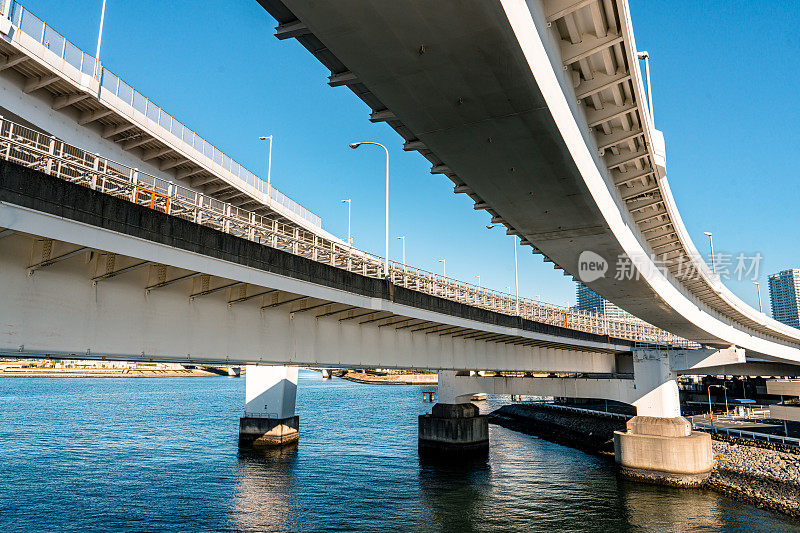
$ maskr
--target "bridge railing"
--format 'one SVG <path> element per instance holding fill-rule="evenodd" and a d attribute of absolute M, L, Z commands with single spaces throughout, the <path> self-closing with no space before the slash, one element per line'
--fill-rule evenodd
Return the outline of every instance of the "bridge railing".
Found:
<path fill-rule="evenodd" d="M 800 447 L 800 439 L 786 436 L 740 430 L 739 429 L 722 427 L 699 424 L 692 421 L 692 428 L 698 430 L 714 434 L 723 434 L 732 437 L 757 441 L 761 441 L 769 443 L 780 443 L 789 446 Z"/>
<path fill-rule="evenodd" d="M 7 0 L 11 23 L 15 29 L 11 40 L 29 54 L 38 58 L 54 71 L 64 76 L 88 92 L 96 95 L 99 101 L 113 109 L 128 120 L 151 131 L 157 131 L 159 140 L 166 141 L 191 158 L 268 205 L 277 204 L 316 226 L 321 227 L 321 218 L 282 193 L 244 167 L 179 121 L 103 66 L 95 57 L 83 51 L 28 10 L 18 2 Z M 0 7 L 4 7 L 4 0 L 0 0 Z M 0 16 L 6 11 L 0 10 Z"/>
<path fill-rule="evenodd" d="M 0 157 L 63 179 L 234 235 L 356 273 L 379 279 L 387 277 L 393 284 L 476 307 L 575 330 L 654 344 L 676 346 L 692 346 L 687 341 L 639 320 L 615 319 L 525 298 L 468 283 L 393 261 L 389 263 L 388 273 L 383 272 L 383 258 L 323 237 L 292 224 L 245 210 L 140 170 L 68 144 L 59 139 L 0 117 Z"/>

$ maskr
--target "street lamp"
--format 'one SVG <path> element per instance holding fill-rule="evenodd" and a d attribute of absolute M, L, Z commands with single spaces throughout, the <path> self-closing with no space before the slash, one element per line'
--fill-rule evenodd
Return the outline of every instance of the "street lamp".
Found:
<path fill-rule="evenodd" d="M 474 276 L 477 278 L 477 286 L 479 286 L 480 288 L 481 282 L 481 276 L 479 275 Z"/>
<path fill-rule="evenodd" d="M 269 145 L 268 166 L 268 190 L 270 190 L 270 197 L 271 195 L 271 163 L 272 155 L 273 135 L 266 136 L 260 136 L 259 139 L 263 141 L 269 139 Z"/>
<path fill-rule="evenodd" d="M 722 388 L 725 392 L 726 414 L 728 411 L 727 392 L 727 388 L 722 385 L 709 385 L 707 391 L 708 391 L 709 407 L 709 416 L 713 427 L 713 412 L 712 408 L 710 392 L 711 388 Z"/>
<path fill-rule="evenodd" d="M 103 31 L 105 10 L 106 4 L 106 0 L 102 1 L 101 15 L 98 36 L 95 60 L 94 76 L 96 80 L 98 76 L 98 68 L 100 60 L 100 51 Z"/>
<path fill-rule="evenodd" d="M 402 241 L 402 262 L 405 267 L 406 261 L 405 246 L 405 242 L 406 236 L 402 235 L 404 236 L 398 236 L 397 239 Z"/>
<path fill-rule="evenodd" d="M 711 254 L 712 264 L 712 272 L 716 274 L 715 264 L 715 260 L 713 242 L 713 236 L 711 232 L 704 232 L 705 235 L 709 237 Z"/>
<path fill-rule="evenodd" d="M 754 280 L 754 285 L 756 285 L 757 289 L 759 307 L 759 311 L 763 313 L 761 296 L 760 293 L 760 286 L 759 282 L 755 281 Z"/>
<path fill-rule="evenodd" d="M 389 268 L 388 260 L 389 252 L 389 172 L 389 156 L 388 149 L 380 143 L 369 141 L 350 143 L 349 146 L 352 149 L 356 149 L 362 145 L 369 144 L 379 146 L 384 149 L 386 156 L 386 172 L 385 183 L 386 187 L 385 196 L 385 212 L 386 216 L 385 225 L 385 246 L 384 269 L 384 276 L 388 276 Z"/>
<path fill-rule="evenodd" d="M 518 273 L 518 267 L 517 246 L 516 237 L 514 237 L 514 261 L 515 283 L 515 311 L 518 316 L 519 314 L 519 296 Z M 485 226 L 487 229 L 491 229 L 495 227 L 503 226 L 503 224 L 490 224 Z"/>
<path fill-rule="evenodd" d="M 439 259 L 438 262 L 441 262 L 443 265 L 443 277 L 447 278 L 446 271 L 446 259 L 442 258 L 444 259 Z"/>
<path fill-rule="evenodd" d="M 649 61 L 649 53 L 646 51 L 641 51 L 637 53 L 637 59 L 645 61 L 646 76 L 647 90 L 649 109 L 650 114 L 651 118 L 651 121 L 654 125 L 653 103 L 652 98 L 650 78 Z"/>
<path fill-rule="evenodd" d="M 348 208 L 348 222 L 347 241 L 348 245 L 352 245 L 351 230 L 351 198 L 339 201 L 342 203 L 346 203 Z"/>

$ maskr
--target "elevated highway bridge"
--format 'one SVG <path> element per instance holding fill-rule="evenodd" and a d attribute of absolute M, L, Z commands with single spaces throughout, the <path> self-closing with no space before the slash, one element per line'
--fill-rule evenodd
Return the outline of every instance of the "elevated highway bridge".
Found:
<path fill-rule="evenodd" d="M 526 300 L 426 272 L 355 249 L 325 231 L 317 216 L 272 188 L 147 99 L 17 3 L 3 3 L 0 79 L 5 117 L 0 122 L 0 286 L 3 296 L 0 354 L 279 365 L 248 367 L 246 406 L 239 433 L 244 445 L 284 444 L 298 437 L 294 406 L 297 365 L 437 368 L 443 385 L 433 415 L 419 420 L 422 448 L 452 451 L 486 450 L 488 422 L 467 405 L 472 393 L 498 390 L 496 382 L 476 380 L 474 370 L 553 373 L 547 378 L 503 378 L 502 391 L 568 391 L 575 397 L 604 397 L 634 404 L 642 418 L 619 440 L 618 458 L 625 467 L 680 474 L 699 480 L 710 470 L 710 443 L 691 433 L 680 416 L 676 378 L 679 373 L 749 374 L 757 365 L 773 374 L 795 374 L 798 335 L 761 314 L 748 323 L 752 309 L 734 299 L 699 259 L 681 223 L 666 183 L 663 139 L 646 110 L 626 2 L 526 3 L 518 1 L 391 4 L 349 1 L 331 7 L 310 1 L 261 2 L 278 21 L 279 38 L 296 38 L 331 69 L 330 85 L 347 85 L 371 108 L 370 121 L 386 121 L 404 137 L 404 147 L 431 159 L 433 173 L 446 175 L 497 223 L 566 272 L 578 277 L 579 252 L 589 250 L 613 266 L 618 256 L 630 257 L 638 275 L 629 281 L 602 277 L 588 282 L 591 288 L 663 330 L 640 321 L 615 320 Z M 655 268 L 655 251 L 691 258 L 712 290 Z M 648 453 L 665 442 L 682 451 L 653 466 Z"/>
<path fill-rule="evenodd" d="M 739 300 L 700 257 L 685 228 L 667 182 L 665 144 L 662 133 L 655 129 L 644 89 L 627 0 L 512 0 L 449 2 L 408 1 L 389 4 L 380 1 L 354 0 L 325 5 L 308 0 L 259 0 L 277 21 L 276 36 L 280 39 L 294 38 L 332 71 L 328 83 L 347 86 L 369 106 L 369 120 L 385 122 L 399 133 L 407 150 L 417 150 L 431 162 L 431 173 L 444 175 L 454 182 L 454 192 L 470 195 L 476 209 L 481 209 L 553 264 L 578 279 L 580 254 L 588 250 L 602 257 L 612 274 L 586 281 L 589 288 L 645 321 L 690 340 L 707 345 L 744 347 L 751 356 L 792 363 L 800 363 L 800 330 L 781 324 Z M 632 263 L 632 275 L 617 280 L 612 271 L 621 257 Z"/>

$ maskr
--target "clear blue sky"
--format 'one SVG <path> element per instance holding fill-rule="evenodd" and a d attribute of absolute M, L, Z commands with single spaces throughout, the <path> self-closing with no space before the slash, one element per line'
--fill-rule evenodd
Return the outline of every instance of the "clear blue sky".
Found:
<path fill-rule="evenodd" d="M 346 208 L 339 200 L 352 197 L 355 245 L 378 254 L 383 252 L 383 155 L 379 149 L 348 150 L 349 141 L 375 140 L 391 148 L 391 258 L 400 259 L 400 243 L 394 236 L 407 235 L 407 263 L 441 273 L 440 258 L 447 258 L 447 274 L 473 283 L 479 274 L 483 284 L 500 290 L 513 285 L 513 242 L 499 229 L 486 231 L 487 214 L 473 211 L 470 199 L 452 194 L 452 183 L 444 177 L 429 175 L 429 163 L 417 154 L 402 152 L 401 139 L 386 125 L 369 123 L 367 107 L 347 89 L 327 87 L 328 71 L 295 41 L 279 41 L 273 37 L 274 22 L 255 0 L 241 0 L 221 5 L 192 1 L 108 0 L 101 56 L 105 65 L 159 105 L 256 173 L 266 175 L 265 147 L 256 137 L 274 133 L 273 185 L 322 217 L 324 228 L 342 237 L 346 236 Z M 768 308 L 766 275 L 783 268 L 800 267 L 798 160 L 800 112 L 796 105 L 800 66 L 800 10 L 795 2 L 711 2 L 698 9 L 696 1 L 652 2 L 630 0 L 638 49 L 650 51 L 656 124 L 666 134 L 669 181 L 685 223 L 702 254 L 708 250 L 704 231 L 713 231 L 717 252 L 762 253 L 762 296 Z M 101 1 L 27 0 L 24 5 L 88 52 L 94 52 Z M 574 303 L 574 283 L 523 247 L 519 248 L 520 294 L 560 304 Z M 727 285 L 748 303 L 757 306 L 754 286 L 749 281 Z"/>

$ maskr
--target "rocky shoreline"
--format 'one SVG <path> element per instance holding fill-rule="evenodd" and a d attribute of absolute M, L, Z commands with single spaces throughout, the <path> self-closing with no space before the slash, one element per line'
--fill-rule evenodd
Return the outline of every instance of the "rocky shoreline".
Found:
<path fill-rule="evenodd" d="M 721 440 L 714 436 L 713 447 L 715 458 L 715 468 L 704 486 L 738 500 L 794 517 L 800 517 L 800 451 L 783 447 L 777 449 L 764 443 L 753 445 L 739 439 L 732 442 Z M 489 415 L 490 422 L 554 442 L 613 459 L 613 431 L 625 429 L 625 421 L 621 419 L 611 419 L 599 414 L 569 412 L 544 404 L 513 404 L 504 406 Z"/>
<path fill-rule="evenodd" d="M 709 487 L 730 497 L 748 502 L 762 508 L 773 510 L 795 517 L 800 517 L 800 451 L 790 453 L 753 446 L 714 440 L 713 447 L 716 460 L 716 467 L 706 483 Z"/>

